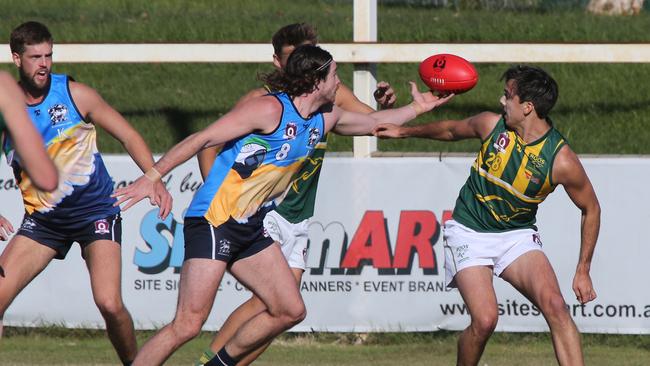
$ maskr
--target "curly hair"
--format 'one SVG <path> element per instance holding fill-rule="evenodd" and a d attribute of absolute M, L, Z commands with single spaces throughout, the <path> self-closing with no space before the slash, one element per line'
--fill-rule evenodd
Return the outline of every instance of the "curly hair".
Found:
<path fill-rule="evenodd" d="M 329 66 L 333 60 L 330 53 L 317 46 L 309 45 L 303 45 L 296 48 L 290 55 L 286 65 L 283 69 L 279 69 L 269 74 L 262 75 L 261 80 L 272 90 L 282 91 L 293 97 L 313 92 L 319 82 L 326 79 L 329 71 Z"/>
<path fill-rule="evenodd" d="M 29 21 L 20 25 L 13 30 L 10 36 L 10 48 L 12 53 L 22 54 L 25 50 L 25 45 L 36 45 L 45 42 L 52 43 L 53 39 L 51 34 L 48 29 L 44 24 L 34 21 Z"/>

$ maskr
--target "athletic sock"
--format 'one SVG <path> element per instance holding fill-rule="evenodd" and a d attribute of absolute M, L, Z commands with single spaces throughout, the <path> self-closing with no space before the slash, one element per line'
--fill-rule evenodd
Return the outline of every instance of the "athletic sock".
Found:
<path fill-rule="evenodd" d="M 203 365 L 207 366 L 236 366 L 238 360 L 236 360 L 229 355 L 226 351 L 224 346 L 217 353 L 212 359 Z"/>
<path fill-rule="evenodd" d="M 204 351 L 195 364 L 195 366 L 202 366 L 209 362 L 215 355 L 216 354 L 210 350 L 212 349 L 207 349 L 209 350 Z"/>

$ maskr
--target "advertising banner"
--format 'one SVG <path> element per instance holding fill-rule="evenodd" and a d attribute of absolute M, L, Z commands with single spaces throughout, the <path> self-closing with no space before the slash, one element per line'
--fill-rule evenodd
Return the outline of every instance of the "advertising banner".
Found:
<path fill-rule="evenodd" d="M 309 227 L 310 244 L 301 291 L 307 307 L 307 318 L 292 330 L 299 331 L 343 331 L 348 332 L 461 330 L 469 324 L 469 317 L 459 293 L 445 288 L 444 255 L 442 225 L 451 215 L 459 190 L 468 176 L 473 157 L 372 158 L 364 159 L 329 157 L 324 160 L 314 216 Z M 580 213 L 560 186 L 539 208 L 538 220 L 543 248 L 555 270 L 563 295 L 580 330 L 586 332 L 611 333 L 650 333 L 650 295 L 644 282 L 650 275 L 646 262 L 650 252 L 643 227 L 650 221 L 650 195 L 643 194 L 647 175 L 650 180 L 650 158 L 583 158 L 583 163 L 597 192 L 602 210 L 601 232 L 590 271 L 599 298 L 585 306 L 579 305 L 571 287 L 580 248 Z M 122 282 L 124 300 L 139 330 L 161 327 L 173 318 L 184 251 L 183 213 L 202 181 L 193 158 L 163 178 L 174 198 L 173 212 L 164 221 L 146 200 L 123 213 Z M 19 295 L 5 315 L 4 322 L 8 325 L 58 324 L 73 327 L 103 327 L 103 321 L 93 302 L 88 275 L 79 248 L 75 245 L 65 260 L 55 260 Z M 498 331 L 548 331 L 540 311 L 502 279 L 494 278 L 499 308 Z M 250 292 L 227 273 L 223 280 L 205 329 L 217 330 L 232 310 L 251 296 Z M 21 197 L 10 171 L 4 161 L 0 166 L 0 212 L 18 228 L 23 215 Z M 104 158 L 117 187 L 122 187 L 142 174 L 129 157 L 108 155 Z"/>

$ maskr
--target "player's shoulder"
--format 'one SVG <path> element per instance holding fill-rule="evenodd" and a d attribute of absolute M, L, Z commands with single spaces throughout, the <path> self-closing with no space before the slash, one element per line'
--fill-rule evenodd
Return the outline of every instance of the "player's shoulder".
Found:
<path fill-rule="evenodd" d="M 267 95 L 269 92 L 264 88 L 256 88 L 258 89 L 253 89 L 248 92 L 238 100 L 237 104 L 240 104 L 249 101 L 249 100 Z"/>

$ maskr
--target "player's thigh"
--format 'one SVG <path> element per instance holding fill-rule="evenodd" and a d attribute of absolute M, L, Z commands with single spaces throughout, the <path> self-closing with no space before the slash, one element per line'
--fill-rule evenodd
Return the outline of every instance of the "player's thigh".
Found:
<path fill-rule="evenodd" d="M 176 317 L 178 321 L 185 316 L 198 316 L 203 322 L 207 318 L 214 302 L 217 291 L 220 283 L 226 270 L 226 262 L 220 260 L 216 260 L 203 258 L 192 258 L 184 261 L 180 274 L 177 313 Z"/>
<path fill-rule="evenodd" d="M 89 273 L 91 283 L 91 287 L 96 300 L 101 297 L 105 297 L 118 299 L 121 298 L 121 247 L 119 243 L 109 240 L 96 240 L 82 248 L 84 257 Z"/>
<path fill-rule="evenodd" d="M 270 312 L 274 312 L 279 307 L 292 306 L 302 306 L 302 301 L 293 272 L 289 267 L 278 245 L 272 245 L 251 256 L 244 258 L 233 263 L 230 270 L 235 277 L 258 296 L 266 305 Z"/>
<path fill-rule="evenodd" d="M 497 301 L 495 292 L 493 286 L 493 271 L 491 267 L 479 265 L 465 268 L 459 271 L 455 277 L 456 285 L 470 313 L 473 318 L 484 318 L 492 319 L 497 317 Z"/>
<path fill-rule="evenodd" d="M 10 241 L 0 256 L 0 312 L 4 312 L 15 297 L 28 283 L 40 273 L 57 254 L 55 250 L 47 246 L 41 244 L 25 236 L 19 235 L 15 235 Z"/>
<path fill-rule="evenodd" d="M 512 285 L 525 296 L 535 304 L 540 306 L 544 300 L 548 299 L 554 296 L 561 296 L 558 282 L 554 271 L 546 255 L 541 250 L 534 250 L 521 255 L 502 272 L 501 277 Z"/>

